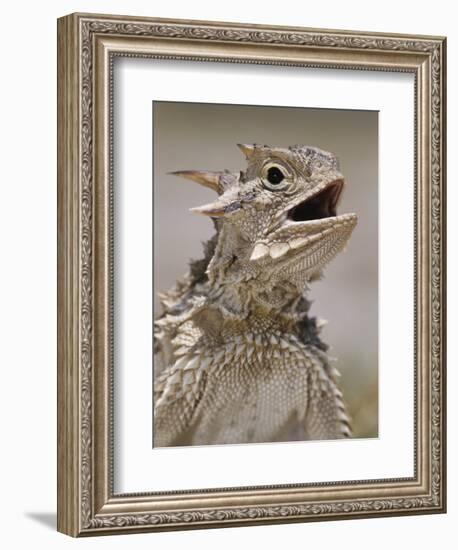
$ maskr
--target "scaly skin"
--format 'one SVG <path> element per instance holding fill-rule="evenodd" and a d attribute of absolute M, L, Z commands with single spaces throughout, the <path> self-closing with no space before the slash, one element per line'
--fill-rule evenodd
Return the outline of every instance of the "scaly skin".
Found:
<path fill-rule="evenodd" d="M 336 379 L 338 372 L 330 363 L 315 319 L 308 316 L 309 303 L 304 296 L 310 282 L 320 277 L 324 267 L 346 244 L 357 222 L 356 214 L 336 215 L 336 207 L 345 183 L 334 154 L 311 147 L 276 147 L 239 145 L 248 160 L 247 170 L 238 174 L 226 172 L 183 171 L 175 173 L 215 190 L 220 195 L 215 202 L 193 210 L 214 219 L 217 235 L 205 246 L 205 259 L 192 263 L 190 273 L 172 290 L 161 297 L 164 313 L 155 323 L 154 445 L 158 446 L 277 441 L 296 439 L 332 439 L 351 436 L 349 421 Z"/>

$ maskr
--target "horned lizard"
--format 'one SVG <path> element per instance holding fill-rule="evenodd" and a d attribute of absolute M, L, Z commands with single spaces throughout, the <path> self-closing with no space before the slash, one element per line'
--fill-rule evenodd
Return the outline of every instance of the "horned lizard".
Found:
<path fill-rule="evenodd" d="M 345 182 L 335 155 L 312 146 L 293 146 L 286 148 L 252 145 L 238 145 L 247 158 L 247 169 L 238 173 L 188 170 L 173 173 L 213 189 L 219 196 L 214 202 L 191 210 L 214 219 L 216 234 L 204 247 L 205 253 L 203 260 L 191 262 L 188 274 L 171 290 L 160 296 L 164 312 L 155 322 L 154 411 L 154 445 L 158 446 L 264 442 L 294 439 L 333 439 L 351 436 L 349 420 L 336 378 L 338 373 L 327 355 L 327 346 L 321 341 L 319 321 L 309 316 L 310 303 L 305 296 L 311 282 L 320 277 L 326 264 L 344 248 L 357 222 L 356 214 L 337 215 L 336 210 Z"/>

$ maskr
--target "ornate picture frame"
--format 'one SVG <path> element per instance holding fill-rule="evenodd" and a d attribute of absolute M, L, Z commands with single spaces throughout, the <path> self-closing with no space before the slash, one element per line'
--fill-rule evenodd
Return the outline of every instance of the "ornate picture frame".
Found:
<path fill-rule="evenodd" d="M 198 21 L 87 14 L 74 14 L 58 19 L 58 523 L 58 530 L 73 537 L 136 532 L 414 514 L 440 513 L 446 510 L 445 432 L 445 38 Z M 414 318 L 414 473 L 413 477 L 309 483 L 189 490 L 116 494 L 113 488 L 113 363 L 114 359 L 113 326 L 113 234 L 116 221 L 112 206 L 113 184 L 113 59 L 127 57 L 192 61 L 411 73 L 415 79 L 414 196 L 415 307 Z"/>

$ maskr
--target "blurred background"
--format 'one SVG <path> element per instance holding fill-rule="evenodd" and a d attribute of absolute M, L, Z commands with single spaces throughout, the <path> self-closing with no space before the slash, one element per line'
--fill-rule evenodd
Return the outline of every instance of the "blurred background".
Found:
<path fill-rule="evenodd" d="M 313 303 L 309 315 L 328 320 L 321 337 L 330 347 L 328 354 L 338 359 L 336 365 L 342 375 L 340 382 L 352 421 L 354 437 L 378 437 L 378 112 L 366 111 L 165 102 L 153 102 L 154 150 L 154 295 L 169 288 L 186 272 L 189 260 L 202 257 L 202 242 L 208 240 L 214 232 L 211 220 L 189 212 L 189 208 L 214 200 L 214 192 L 190 181 L 166 174 L 173 170 L 200 169 L 238 171 L 245 168 L 245 158 L 236 143 L 254 143 L 285 147 L 294 144 L 315 146 L 333 152 L 339 158 L 342 172 L 347 183 L 339 209 L 339 213 L 356 212 L 359 220 L 346 251 L 340 254 L 327 266 L 323 280 L 313 283 L 308 297 Z M 155 316 L 160 312 L 160 305 L 155 298 Z"/>

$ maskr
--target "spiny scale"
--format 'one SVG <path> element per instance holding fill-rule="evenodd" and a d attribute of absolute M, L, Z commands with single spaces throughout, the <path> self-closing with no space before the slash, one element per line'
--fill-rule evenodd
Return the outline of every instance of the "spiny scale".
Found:
<path fill-rule="evenodd" d="M 211 444 L 272 441 L 285 439 L 281 429 L 291 423 L 293 414 L 305 421 L 308 404 L 312 417 L 308 432 L 304 437 L 316 439 L 350 436 L 349 423 L 342 400 L 342 395 L 335 382 L 337 370 L 316 356 L 313 347 L 302 344 L 296 336 L 271 334 L 266 338 L 263 334 L 250 334 L 236 338 L 217 350 L 207 347 L 201 349 L 199 355 L 191 353 L 180 357 L 164 376 L 156 384 L 157 399 L 155 411 L 155 445 L 160 446 L 188 443 L 179 432 L 190 417 L 199 418 L 199 425 L 193 429 L 192 444 Z M 319 413 L 329 419 L 324 425 L 314 418 Z M 231 422 L 225 425 L 229 409 Z M 334 427 L 331 432 L 328 424 L 332 421 Z M 301 433 L 293 433 L 293 437 L 299 438 Z"/>

